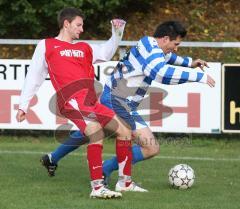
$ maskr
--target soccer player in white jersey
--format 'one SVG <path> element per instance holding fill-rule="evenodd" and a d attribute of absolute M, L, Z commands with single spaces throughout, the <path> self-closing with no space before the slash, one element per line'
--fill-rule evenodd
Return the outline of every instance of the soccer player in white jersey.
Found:
<path fill-rule="evenodd" d="M 159 145 L 154 135 L 139 113 L 138 107 L 145 95 L 149 87 L 153 81 L 168 85 L 175 85 L 190 82 L 196 82 L 208 84 L 210 87 L 214 87 L 215 82 L 210 76 L 203 72 L 199 72 L 194 69 L 191 71 L 186 71 L 173 67 L 176 65 L 192 68 L 200 67 L 202 69 L 208 66 L 206 61 L 199 59 L 193 60 L 189 57 L 180 57 L 175 54 L 181 41 L 186 35 L 186 29 L 178 21 L 169 21 L 161 24 L 157 27 L 153 36 L 145 36 L 138 41 L 137 45 L 131 48 L 130 50 L 118 64 L 116 68 L 107 81 L 101 99 L 101 103 L 113 109 L 125 122 L 131 126 L 132 133 L 137 140 L 137 144 L 132 147 L 132 162 L 133 164 L 152 157 L 159 153 Z M 78 147 L 83 139 L 83 133 L 76 131 L 61 145 L 50 154 L 43 157 L 52 160 L 47 168 L 50 176 L 53 176 L 58 162 L 64 156 Z M 118 169 L 117 157 L 111 159 L 104 161 L 103 167 L 104 176 L 108 178 L 113 171 Z"/>
<path fill-rule="evenodd" d="M 120 40 L 121 40 L 125 21 L 117 19 L 112 21 L 113 27 L 113 34 L 110 40 L 102 45 L 90 45 L 84 42 L 73 43 L 74 39 L 78 39 L 83 30 L 83 14 L 77 8 L 66 8 L 59 12 L 58 20 L 60 31 L 57 37 L 42 40 L 37 46 L 34 53 L 21 95 L 20 100 L 19 109 L 16 117 L 19 122 L 23 121 L 26 117 L 29 102 L 49 73 L 51 82 L 57 93 L 57 105 L 61 114 L 73 121 L 76 125 L 90 140 L 87 150 L 87 157 L 91 181 L 92 192 L 89 197 L 98 198 L 113 198 L 122 196 L 121 191 L 143 191 L 145 190 L 135 185 L 131 178 L 131 162 L 132 158 L 131 139 L 131 130 L 121 122 L 115 112 L 109 108 L 99 103 L 94 87 L 94 72 L 93 63 L 111 59 L 116 50 Z M 116 147 L 116 152 L 119 164 L 119 178 L 117 184 L 117 191 L 112 191 L 105 187 L 103 183 L 102 156 L 102 146 L 104 135 L 103 128 L 113 131 L 117 134 Z M 99 133 L 94 135 L 95 130 Z"/>

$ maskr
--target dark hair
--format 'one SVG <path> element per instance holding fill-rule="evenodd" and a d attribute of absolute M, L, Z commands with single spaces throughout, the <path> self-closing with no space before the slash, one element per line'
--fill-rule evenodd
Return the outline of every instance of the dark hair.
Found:
<path fill-rule="evenodd" d="M 165 36 L 169 36 L 171 41 L 175 39 L 179 36 L 182 38 L 184 38 L 186 36 L 187 32 L 183 25 L 180 22 L 176 21 L 167 21 L 157 26 L 157 27 L 155 31 L 153 36 L 156 38 L 164 37 Z"/>
<path fill-rule="evenodd" d="M 67 20 L 71 23 L 75 18 L 75 17 L 79 16 L 83 18 L 84 20 L 84 15 L 81 10 L 80 10 L 76 8 L 68 7 L 70 8 L 65 8 L 61 10 L 58 14 L 58 15 L 57 19 L 59 28 L 61 29 L 63 26 L 64 21 Z"/>

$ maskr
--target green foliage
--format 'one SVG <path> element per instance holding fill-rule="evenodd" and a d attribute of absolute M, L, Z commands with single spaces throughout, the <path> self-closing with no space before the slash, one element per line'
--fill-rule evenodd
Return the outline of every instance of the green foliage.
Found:
<path fill-rule="evenodd" d="M 35 14 L 36 14 L 36 9 L 34 9 L 30 3 L 26 0 L 20 0 L 18 1 L 14 0 L 12 1 L 2 1 L 0 5 L 0 11 L 1 9 L 0 18 L 0 34 L 1 36 L 10 35 L 10 37 L 16 37 L 20 34 L 27 33 L 40 32 L 40 24 Z"/>
<path fill-rule="evenodd" d="M 56 18 L 58 11 L 65 7 L 75 7 L 83 10 L 86 16 L 85 25 L 88 32 L 86 35 L 93 33 L 94 31 L 97 36 L 106 33 L 105 26 L 106 21 L 110 21 L 111 18 L 118 17 L 122 17 L 129 12 L 135 11 L 144 11 L 150 7 L 152 1 L 146 0 L 139 0 L 135 1 L 127 0 L 79 0 L 51 0 L 53 1 L 43 0 L 34 1 L 28 0 L 14 0 L 10 1 L 4 0 L 0 0 L 0 36 L 7 38 L 38 38 L 48 36 L 56 35 L 57 29 Z M 96 31 L 100 31 L 98 35 Z M 127 8 L 128 12 L 125 12 Z"/>

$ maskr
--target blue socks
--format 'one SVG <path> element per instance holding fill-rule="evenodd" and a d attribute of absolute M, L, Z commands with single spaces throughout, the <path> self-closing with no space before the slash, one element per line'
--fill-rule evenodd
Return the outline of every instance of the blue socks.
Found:
<path fill-rule="evenodd" d="M 103 164 L 103 171 L 106 176 L 110 176 L 111 174 L 114 170 L 118 170 L 118 163 L 117 158 L 115 155 L 114 157 L 108 160 L 105 160 Z M 132 156 L 133 154 L 132 164 L 134 164 L 140 161 L 143 161 L 144 159 L 144 157 L 141 150 L 141 146 L 137 145 L 134 145 L 132 148 Z"/>
<path fill-rule="evenodd" d="M 51 154 L 51 159 L 54 164 L 57 164 L 58 161 L 66 155 L 71 152 L 78 148 L 78 147 L 85 142 L 84 137 L 80 131 L 76 131 L 72 133 L 70 133 L 70 137 L 54 151 Z"/>

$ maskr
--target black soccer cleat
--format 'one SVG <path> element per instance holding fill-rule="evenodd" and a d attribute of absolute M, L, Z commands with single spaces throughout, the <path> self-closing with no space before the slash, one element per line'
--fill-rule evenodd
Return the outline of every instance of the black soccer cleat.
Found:
<path fill-rule="evenodd" d="M 52 163 L 51 159 L 50 159 L 49 155 L 44 155 L 40 160 L 41 164 L 47 169 L 48 173 L 49 176 L 51 177 L 55 176 L 55 172 L 58 166 L 57 165 L 57 164 Z"/>

